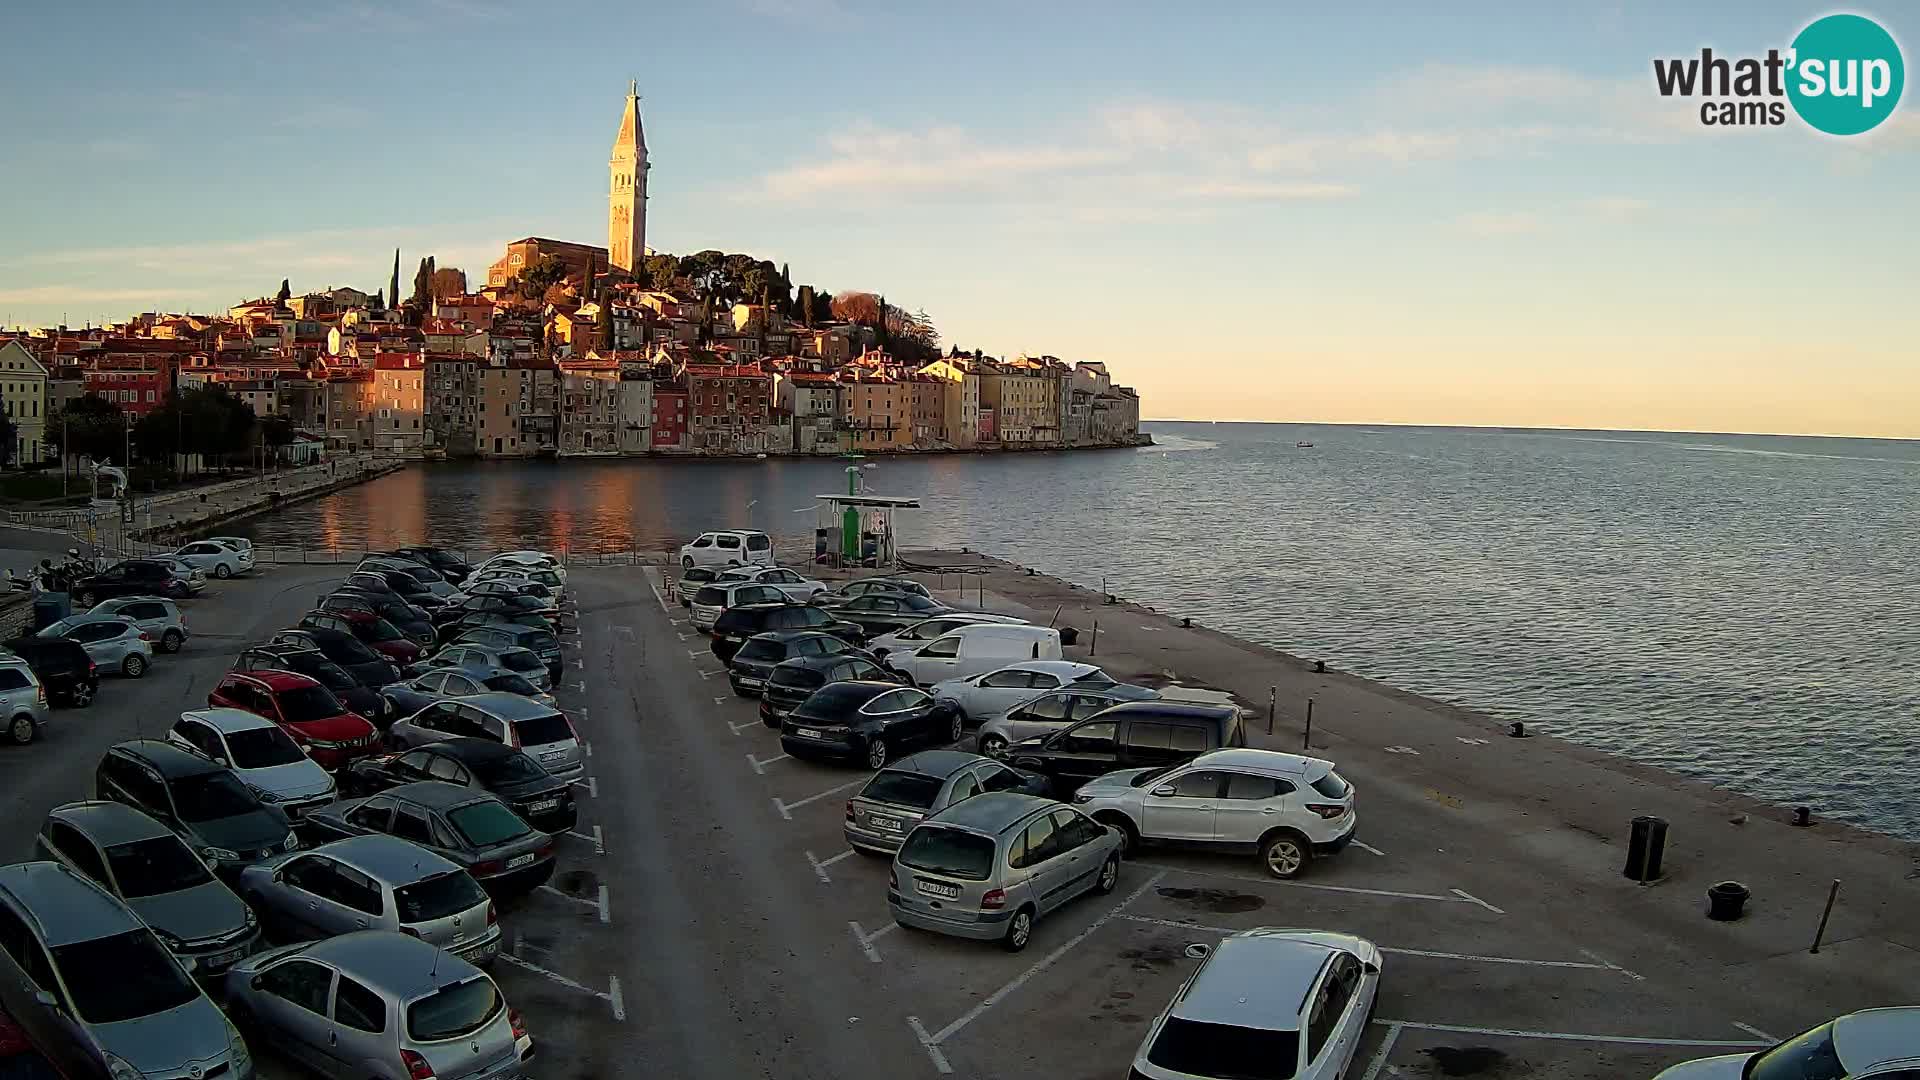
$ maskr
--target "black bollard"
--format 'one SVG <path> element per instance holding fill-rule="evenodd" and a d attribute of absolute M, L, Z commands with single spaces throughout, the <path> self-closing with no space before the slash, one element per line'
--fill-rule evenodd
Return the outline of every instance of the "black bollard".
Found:
<path fill-rule="evenodd" d="M 1628 852 L 1623 875 L 1642 883 L 1660 878 L 1668 823 L 1664 819 L 1651 816 L 1636 816 L 1631 822 Z"/>
<path fill-rule="evenodd" d="M 1736 881 L 1723 881 L 1711 887 L 1707 893 L 1709 901 L 1708 918 L 1718 921 L 1734 921 L 1742 916 L 1744 904 L 1750 898 L 1750 889 Z"/>
<path fill-rule="evenodd" d="M 1524 738 L 1529 737 L 1523 722 L 1515 721 L 1510 724 L 1508 735 L 1511 737 L 1516 738 Z"/>
<path fill-rule="evenodd" d="M 1317 660 L 1315 663 L 1315 673 L 1325 673 L 1327 669 L 1324 660 Z"/>
<path fill-rule="evenodd" d="M 1809 806 L 1797 806 L 1794 811 L 1791 824 L 1796 827 L 1808 827 L 1812 824 Z"/>
<path fill-rule="evenodd" d="M 1182 628 L 1192 628 L 1192 621 L 1190 617 L 1182 617 L 1181 624 Z"/>

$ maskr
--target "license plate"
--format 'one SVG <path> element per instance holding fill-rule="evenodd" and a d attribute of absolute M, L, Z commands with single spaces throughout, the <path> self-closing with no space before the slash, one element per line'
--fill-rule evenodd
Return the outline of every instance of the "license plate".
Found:
<path fill-rule="evenodd" d="M 959 886 L 921 880 L 916 883 L 916 888 L 921 893 L 946 899 L 957 899 L 960 895 L 961 890 Z"/>
<path fill-rule="evenodd" d="M 762 679 L 748 676 L 740 676 L 737 681 L 744 686 L 762 686 L 764 682 Z"/>
<path fill-rule="evenodd" d="M 493 956 L 497 949 L 497 940 L 474 945 L 458 947 L 455 951 L 464 958 L 480 957 L 484 958 Z"/>
<path fill-rule="evenodd" d="M 507 862 L 507 867 L 510 869 L 531 864 L 535 861 L 535 856 L 532 852 L 514 857 Z"/>
<path fill-rule="evenodd" d="M 817 739 L 824 738 L 823 733 L 817 730 L 805 728 L 796 728 L 795 733 L 800 736 L 808 738 Z"/>
<path fill-rule="evenodd" d="M 533 812 L 541 812 L 553 810 L 557 808 L 559 804 L 558 798 L 538 801 L 530 804 L 529 809 Z"/>
<path fill-rule="evenodd" d="M 542 752 L 540 757 L 543 762 L 560 760 L 566 756 L 566 750 L 556 751 Z"/>
<path fill-rule="evenodd" d="M 903 824 L 901 820 L 889 817 L 875 816 L 870 815 L 868 819 L 870 824 L 883 831 L 898 832 L 902 829 Z"/>
<path fill-rule="evenodd" d="M 201 964 L 208 967 L 218 967 L 228 965 L 238 961 L 244 953 L 244 949 L 232 949 L 209 955 L 203 958 Z"/>

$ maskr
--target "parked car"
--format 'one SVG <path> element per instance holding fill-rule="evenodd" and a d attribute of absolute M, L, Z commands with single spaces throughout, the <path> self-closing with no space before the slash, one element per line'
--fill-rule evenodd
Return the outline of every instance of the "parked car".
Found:
<path fill-rule="evenodd" d="M 385 619 L 417 646 L 426 648 L 435 644 L 436 638 L 433 624 L 426 611 L 396 598 L 375 596 L 347 587 L 321 598 L 316 610 L 338 613 L 357 612 Z"/>
<path fill-rule="evenodd" d="M 1011 708 L 989 716 L 979 727 L 974 747 L 980 754 L 1003 760 L 1012 744 L 1039 737 L 1044 737 L 1120 703 L 1122 699 L 1098 691 L 1063 689 L 1042 693 Z"/>
<path fill-rule="evenodd" d="M 30 666 L 25 660 L 0 654 L 0 721 L 9 740 L 17 745 L 26 745 L 32 742 L 41 728 L 49 722 L 50 716 L 46 691 Z"/>
<path fill-rule="evenodd" d="M 957 611 L 952 613 L 924 619 L 896 631 L 871 636 L 868 647 L 876 657 L 883 658 L 891 652 L 910 651 L 963 626 L 989 623 L 1014 625 L 1027 623 L 1024 618 L 980 612 Z"/>
<path fill-rule="evenodd" d="M 524 677 L 505 669 L 484 669 L 438 668 L 429 670 L 410 680 L 383 688 L 381 692 L 395 715 L 407 716 L 443 699 L 464 697 L 495 691 L 517 694 L 551 708 L 557 707 L 554 697 L 540 691 Z"/>
<path fill-rule="evenodd" d="M 890 912 L 902 926 L 978 940 L 997 940 L 1010 951 L 1021 951 L 1029 944 L 1035 922 L 1084 892 L 1110 893 L 1118 882 L 1121 837 L 1077 811 L 1049 799 L 1010 792 L 994 792 L 963 800 L 927 818 L 910 832 L 894 859 L 888 890 Z"/>
<path fill-rule="evenodd" d="M 342 582 L 341 588 L 365 591 L 374 595 L 388 595 L 408 603 L 426 612 L 432 612 L 448 603 L 455 592 L 454 587 L 445 581 L 423 582 L 413 572 L 384 565 L 364 564 Z M 387 587 L 387 592 L 382 594 L 374 584 L 374 578 Z M 434 572 L 424 567 L 413 567 L 412 571 Z"/>
<path fill-rule="evenodd" d="M 409 595 L 407 599 L 418 606 L 431 608 L 436 601 L 446 602 L 461 590 L 436 569 L 407 559 L 396 557 L 370 557 L 363 560 L 356 569 L 360 571 L 374 571 L 386 573 L 389 585 L 395 584 L 392 574 L 404 575 L 419 585 L 424 592 Z"/>
<path fill-rule="evenodd" d="M 456 596 L 456 601 L 479 596 L 526 596 L 544 602 L 545 610 L 559 611 L 561 593 L 546 585 L 521 577 L 502 575 L 468 583 Z"/>
<path fill-rule="evenodd" d="M 750 565 L 725 570 L 715 578 L 715 583 L 746 582 L 776 587 L 790 600 L 804 603 L 825 592 L 827 588 L 823 582 L 807 578 L 786 567 Z"/>
<path fill-rule="evenodd" d="M 172 553 L 172 557 L 186 563 L 215 578 L 225 579 L 254 570 L 254 554 L 250 546 L 238 549 L 220 541 L 202 540 L 185 545 Z"/>
<path fill-rule="evenodd" d="M 187 622 L 179 607 L 171 600 L 158 597 L 130 596 L 108 599 L 96 604 L 86 614 L 124 617 L 145 632 L 161 653 L 174 653 L 179 652 L 190 635 Z"/>
<path fill-rule="evenodd" d="M 277 722 L 247 711 L 228 707 L 183 712 L 168 734 L 167 741 L 204 756 L 216 765 L 224 765 L 265 803 L 278 806 L 294 823 L 336 796 L 336 782 L 319 763 L 312 759 Z"/>
<path fill-rule="evenodd" d="M 887 666 L 906 675 L 917 685 L 930 686 L 949 680 L 992 671 L 1021 660 L 1060 660 L 1063 656 L 1060 631 L 1050 627 L 1019 624 L 972 624 L 960 627 L 913 650 L 901 650 L 890 653 L 885 660 Z"/>
<path fill-rule="evenodd" d="M 534 551 L 514 551 L 497 554 L 475 566 L 473 576 L 477 578 L 498 572 L 518 572 L 532 574 L 552 575 L 563 585 L 568 575 L 565 565 L 558 558 L 546 553 Z"/>
<path fill-rule="evenodd" d="M 326 629 L 350 634 L 396 665 L 405 665 L 418 659 L 422 648 L 387 620 L 364 612 L 349 611 L 333 612 L 315 610 L 307 612 L 296 625 L 299 629 Z"/>
<path fill-rule="evenodd" d="M 679 561 L 683 570 L 697 566 L 726 566 L 750 564 L 768 566 L 775 564 L 771 541 L 765 533 L 755 531 L 727 530 L 704 533 L 680 548 Z"/>
<path fill-rule="evenodd" d="M 468 626 L 451 644 L 475 645 L 494 650 L 524 649 L 533 652 L 545 666 L 550 678 L 557 679 L 563 664 L 557 636 L 549 629 L 511 624 L 494 624 Z"/>
<path fill-rule="evenodd" d="M 710 632 L 721 614 L 733 606 L 790 602 L 786 594 L 774 586 L 742 581 L 725 582 L 718 580 L 703 587 L 694 595 L 689 618 L 694 628 L 701 632 Z"/>
<path fill-rule="evenodd" d="M 434 781 L 404 784 L 368 797 L 341 801 L 315 813 L 309 821 L 319 835 L 339 838 L 380 832 L 414 843 L 459 864 L 496 895 L 527 891 L 547 881 L 553 873 L 555 844 L 551 837 L 534 829 L 497 796 L 473 788 Z"/>
<path fill-rule="evenodd" d="M 898 684 L 899 677 L 884 670 L 863 654 L 850 652 L 797 657 L 774 665 L 761 689 L 760 718 L 767 727 L 779 728 L 784 720 L 816 691 L 830 683 L 857 680 Z"/>
<path fill-rule="evenodd" d="M 1063 660 L 1022 660 L 984 673 L 939 681 L 928 689 L 938 700 L 950 702 L 973 726 L 993 719 L 1046 691 L 1064 688 L 1103 694 L 1116 700 L 1146 700 L 1159 698 L 1159 692 L 1148 688 L 1119 683 L 1095 664 Z"/>
<path fill-rule="evenodd" d="M 310 627 L 279 631 L 268 644 L 270 648 L 285 646 L 315 649 L 345 670 L 361 685 L 375 690 L 400 678 L 399 667 L 348 632 Z"/>
<path fill-rule="evenodd" d="M 410 557 L 435 570 L 452 583 L 457 584 L 471 572 L 471 565 L 456 553 L 441 548 L 422 546 L 407 546 L 396 550 L 394 554 Z"/>
<path fill-rule="evenodd" d="M 404 840 L 382 833 L 340 839 L 249 867 L 240 876 L 238 887 L 277 941 L 322 939 L 367 929 L 386 930 L 413 936 L 479 967 L 491 964 L 499 950 L 500 931 L 493 901 L 461 866 Z"/>
<path fill-rule="evenodd" d="M 207 578 L 205 572 L 191 563 L 171 555 L 153 555 L 145 557 L 150 561 L 158 563 L 167 569 L 175 581 L 186 588 L 189 597 L 201 593 L 206 588 Z"/>
<path fill-rule="evenodd" d="M 438 609 L 434 614 L 434 623 L 444 626 L 466 616 L 476 614 L 498 614 L 511 615 L 530 614 L 540 616 L 552 622 L 558 615 L 558 605 L 552 601 L 515 592 L 510 594 L 469 594 Z M 487 584 L 479 581 L 475 587 Z"/>
<path fill-rule="evenodd" d="M 790 659 L 813 656 L 857 656 L 872 663 L 871 657 L 838 637 L 823 632 L 806 630 L 777 630 L 753 635 L 728 660 L 729 681 L 735 693 L 744 696 L 758 696 L 774 666 Z"/>
<path fill-rule="evenodd" d="M 1336 854 L 1351 842 L 1357 830 L 1354 791 L 1329 761 L 1282 752 L 1243 748 L 1209 751 L 1182 765 L 1119 771 L 1091 780 L 1072 796 L 1074 804 L 1094 818 L 1123 832 L 1128 852 L 1143 844 L 1167 844 L 1256 853 L 1263 869 L 1276 878 L 1289 879 L 1302 874 L 1312 859 Z"/>
<path fill-rule="evenodd" d="M 529 649 L 514 646 L 497 647 L 465 641 L 450 644 L 427 658 L 407 668 L 410 675 L 451 668 L 509 671 L 521 676 L 542 693 L 552 693 L 553 677 L 540 657 Z"/>
<path fill-rule="evenodd" d="M 382 726 L 391 722 L 392 716 L 377 689 L 363 683 L 345 668 L 331 660 L 317 648 L 301 645 L 263 645 L 251 647 L 241 653 L 231 669 L 237 672 L 250 672 L 268 670 L 286 671 L 311 677 L 336 695 L 348 709 Z M 382 665 L 382 674 L 386 669 L 386 661 L 376 661 Z"/>
<path fill-rule="evenodd" d="M 115 615 L 80 614 L 59 620 L 42 629 L 38 635 L 44 638 L 60 638 L 77 643 L 85 650 L 97 669 L 116 671 L 129 678 L 142 677 L 151 665 L 153 649 L 150 637 L 128 618 Z"/>
<path fill-rule="evenodd" d="M 551 774 L 566 781 L 584 776 L 584 752 L 570 721 L 556 708 L 516 694 L 489 692 L 473 696 L 439 701 L 396 723 L 388 734 L 395 751 L 458 736 L 480 738 L 523 750 Z"/>
<path fill-rule="evenodd" d="M 136 912 L 106 891 L 57 862 L 35 861 L 0 867 L 0 915 L 9 930 L 0 958 L 0 1007 L 65 1077 L 180 1077 L 196 1072 L 224 1080 L 252 1080 L 252 1058 L 241 1035 Z"/>
<path fill-rule="evenodd" d="M 911 594 L 931 599 L 931 592 L 922 584 L 907 578 L 873 577 L 845 582 L 817 597 L 814 602 L 827 606 L 833 606 L 867 595 L 896 595 Z"/>
<path fill-rule="evenodd" d="M 715 580 L 727 568 L 720 566 L 694 566 L 684 568 L 673 589 L 683 607 L 690 609 L 693 595 L 699 588 Z"/>
<path fill-rule="evenodd" d="M 555 637 L 554 651 L 557 657 L 557 635 L 560 629 L 556 623 L 543 616 L 528 612 L 491 611 L 487 612 L 467 612 L 440 626 L 436 631 L 439 640 L 444 644 L 465 638 L 469 630 L 488 627 L 523 627 Z"/>
<path fill-rule="evenodd" d="M 1348 1075 L 1374 1010 L 1383 964 L 1382 952 L 1368 940 L 1342 933 L 1261 928 L 1234 933 L 1217 943 L 1148 1031 L 1134 1057 L 1130 1075 L 1147 1080 L 1234 1080 L 1251 1075 L 1284 1076 L 1305 1080 L 1335 1080 Z"/>
<path fill-rule="evenodd" d="M 892 855 L 919 821 L 963 800 L 985 792 L 1008 791 L 1044 796 L 1049 788 L 1046 777 L 1020 773 L 978 755 L 952 750 L 930 750 L 913 753 L 880 770 L 846 805 L 844 835 L 851 848 L 870 854 Z"/>
<path fill-rule="evenodd" d="M 237 551 L 244 551 L 251 554 L 253 550 L 253 544 L 249 538 L 233 536 L 213 536 L 204 539 L 225 545 Z"/>
<path fill-rule="evenodd" d="M 784 602 L 736 606 L 724 611 L 713 627 L 708 648 L 725 665 L 744 642 L 756 634 L 778 630 L 812 630 L 831 634 L 854 646 L 860 646 L 864 640 L 864 631 L 856 624 L 838 619 L 824 610 L 806 605 Z"/>
<path fill-rule="evenodd" d="M 208 708 L 238 709 L 277 723 L 314 761 L 329 770 L 338 769 L 358 758 L 379 751 L 381 734 L 372 722 L 346 708 L 330 690 L 307 676 L 281 671 L 227 672 L 208 695 Z"/>
<path fill-rule="evenodd" d="M 494 565 L 475 571 L 464 584 L 475 584 L 487 581 L 520 581 L 536 583 L 547 587 L 558 594 L 564 590 L 566 582 L 565 571 L 533 565 L 508 564 Z"/>
<path fill-rule="evenodd" d="M 168 566 L 156 560 L 139 559 L 119 562 L 96 574 L 80 577 L 69 590 L 73 604 L 79 608 L 89 608 L 102 599 L 130 595 L 159 595 L 174 599 L 186 598 L 193 591 L 187 583 L 177 578 Z"/>
<path fill-rule="evenodd" d="M 1088 780 L 1120 770 L 1182 764 L 1210 750 L 1245 747 L 1245 735 L 1238 707 L 1159 701 L 1121 703 L 1048 736 L 1032 737 L 1007 748 L 1007 761 L 1017 768 L 1041 773 L 1052 778 L 1056 795 L 1068 796 Z"/>
<path fill-rule="evenodd" d="M 0 1008 L 0 1076 L 12 1080 L 63 1080 L 62 1075 L 47 1056 L 34 1047 L 20 1027 Z"/>
<path fill-rule="evenodd" d="M 225 884 L 215 877 L 181 838 L 146 813 L 113 801 L 73 802 L 51 810 L 35 840 L 35 857 L 55 861 L 78 873 L 124 903 L 146 923 L 196 978 L 212 978 L 253 950 L 259 936 L 256 914 Z"/>
<path fill-rule="evenodd" d="M 795 758 L 826 757 L 853 760 L 878 770 L 897 752 L 914 745 L 944 745 L 961 739 L 960 717 L 919 690 L 881 681 L 856 680 L 829 683 L 813 693 L 781 723 L 781 749 Z"/>
<path fill-rule="evenodd" d="M 924 596 L 908 592 L 895 594 L 871 593 L 828 605 L 828 611 L 837 618 L 859 624 L 868 636 L 895 632 L 930 617 L 952 613 L 955 609 Z"/>
<path fill-rule="evenodd" d="M 91 656 L 81 645 L 63 638 L 50 638 L 31 635 L 6 641 L 5 651 L 25 661 L 47 693 L 51 705 L 84 708 L 92 702 L 98 687 L 98 668 Z"/>
<path fill-rule="evenodd" d="M 283 809 L 263 801 L 230 770 L 188 750 L 158 740 L 136 740 L 110 746 L 96 770 L 94 798 L 124 803 L 153 817 L 182 837 L 216 872 L 233 874 L 246 865 L 301 846 Z"/>
<path fill-rule="evenodd" d="M 1920 1006 L 1898 1006 L 1863 1010 L 1847 1014 L 1756 1053 L 1714 1056 L 1678 1064 L 1659 1073 L 1656 1080 L 1797 1080 L 1807 1077 L 1840 1077 L 1864 1080 L 1911 1080 L 1920 1070 Z"/>
<path fill-rule="evenodd" d="M 401 784 L 430 780 L 477 788 L 498 796 L 537 829 L 550 834 L 572 829 L 578 821 L 571 783 L 554 777 L 523 751 L 485 738 L 454 737 L 401 752 L 358 761 L 347 774 L 346 785 L 352 795 L 372 794 Z"/>
<path fill-rule="evenodd" d="M 262 953 L 237 966 L 226 978 L 227 1004 L 240 1022 L 319 1075 L 405 1080 L 409 1078 L 461 1077 L 470 1080 L 517 1080 L 536 1051 L 517 1010 L 509 1006 L 490 977 L 472 965 L 411 936 L 370 930 Z"/>

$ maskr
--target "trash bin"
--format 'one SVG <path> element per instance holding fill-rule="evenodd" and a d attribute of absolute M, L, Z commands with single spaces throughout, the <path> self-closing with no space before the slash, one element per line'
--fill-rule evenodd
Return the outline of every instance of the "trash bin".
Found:
<path fill-rule="evenodd" d="M 33 624 L 36 632 L 70 615 L 70 606 L 69 595 L 64 592 L 46 592 L 38 595 L 33 602 Z"/>
<path fill-rule="evenodd" d="M 1650 881 L 1660 877 L 1668 823 L 1665 819 L 1649 816 L 1639 816 L 1632 819 L 1627 859 L 1623 874 L 1634 881 Z"/>
<path fill-rule="evenodd" d="M 1708 918 L 1719 921 L 1734 921 L 1742 916 L 1744 903 L 1750 898 L 1750 890 L 1738 881 L 1723 881 L 1712 886 L 1708 891 L 1709 906 Z"/>
<path fill-rule="evenodd" d="M 1062 645 L 1069 647 L 1077 645 L 1079 634 L 1077 628 L 1070 626 L 1064 626 L 1059 628 L 1060 637 Z"/>

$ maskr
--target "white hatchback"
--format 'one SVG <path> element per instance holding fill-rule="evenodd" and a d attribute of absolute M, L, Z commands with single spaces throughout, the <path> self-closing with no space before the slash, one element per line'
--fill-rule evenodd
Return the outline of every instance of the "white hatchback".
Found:
<path fill-rule="evenodd" d="M 747 582 L 770 586 L 778 589 L 794 602 L 807 603 L 827 590 L 823 582 L 807 578 L 786 567 L 750 565 L 730 569 L 714 577 L 714 583 Z"/>
<path fill-rule="evenodd" d="M 1130 851 L 1142 843 L 1158 842 L 1204 848 L 1257 852 L 1261 866 L 1274 877 L 1286 879 L 1300 875 L 1314 857 L 1335 854 L 1353 840 L 1357 826 L 1354 788 L 1337 773 L 1331 761 L 1282 752 L 1245 748 L 1230 748 L 1204 753 L 1184 764 L 1168 767 L 1122 770 L 1101 776 L 1079 788 L 1072 800 L 1085 814 L 1124 833 Z"/>
<path fill-rule="evenodd" d="M 250 545 L 244 548 L 237 548 L 217 540 L 203 540 L 187 544 L 171 554 L 173 558 L 191 565 L 209 576 L 224 579 L 251 571 L 254 567 L 254 554 Z"/>

